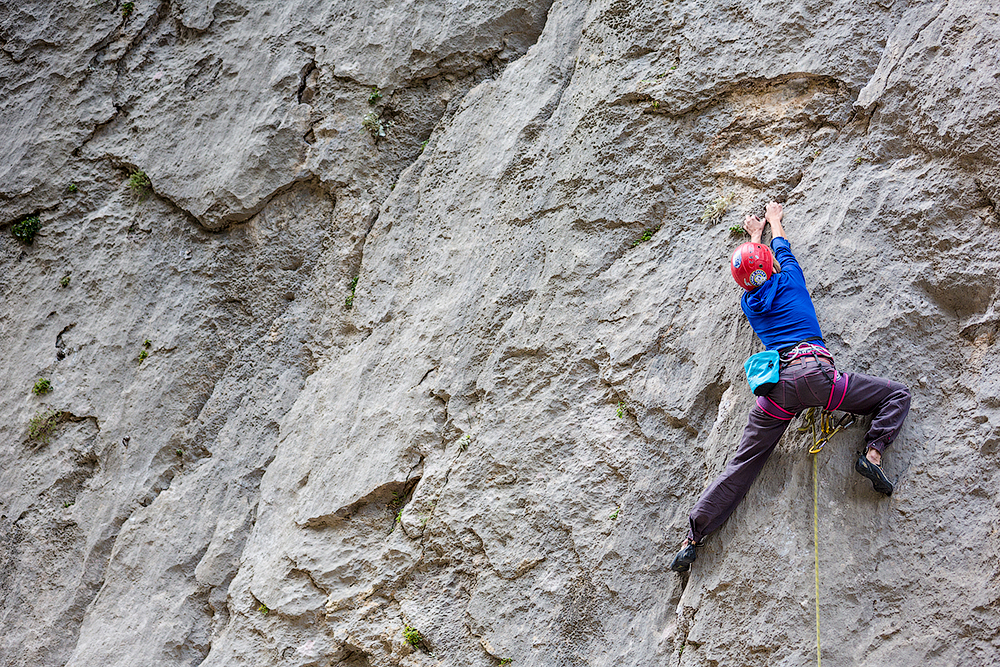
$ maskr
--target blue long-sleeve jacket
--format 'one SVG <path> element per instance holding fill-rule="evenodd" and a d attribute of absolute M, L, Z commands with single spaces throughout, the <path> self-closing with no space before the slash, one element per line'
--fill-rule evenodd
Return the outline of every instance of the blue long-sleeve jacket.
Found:
<path fill-rule="evenodd" d="M 755 332 L 768 350 L 780 350 L 808 339 L 820 339 L 822 335 L 812 301 L 806 286 L 803 271 L 791 251 L 788 241 L 782 237 L 771 240 L 771 247 L 782 269 L 780 273 L 775 274 L 753 292 L 745 292 L 741 299 L 741 306 Z"/>

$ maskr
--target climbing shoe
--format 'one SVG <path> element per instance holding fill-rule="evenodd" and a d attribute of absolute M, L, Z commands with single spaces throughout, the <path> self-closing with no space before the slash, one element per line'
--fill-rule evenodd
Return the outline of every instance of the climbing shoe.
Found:
<path fill-rule="evenodd" d="M 869 461 L 863 453 L 858 459 L 855 466 L 857 472 L 871 481 L 873 485 L 874 490 L 887 496 L 892 494 L 893 490 L 893 486 L 880 466 Z"/>
<path fill-rule="evenodd" d="M 685 572 L 689 570 L 690 566 L 697 558 L 696 549 L 696 544 L 685 539 L 684 544 L 673 560 L 670 565 L 670 569 L 676 572 Z"/>

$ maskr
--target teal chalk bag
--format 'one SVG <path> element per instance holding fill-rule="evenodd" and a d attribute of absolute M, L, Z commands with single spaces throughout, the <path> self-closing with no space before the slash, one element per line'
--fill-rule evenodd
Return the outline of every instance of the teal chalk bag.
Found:
<path fill-rule="evenodd" d="M 744 367 L 749 385 L 753 393 L 757 396 L 763 396 L 768 394 L 778 382 L 780 378 L 780 369 L 779 352 L 771 350 L 759 353 L 752 356 L 746 360 Z"/>

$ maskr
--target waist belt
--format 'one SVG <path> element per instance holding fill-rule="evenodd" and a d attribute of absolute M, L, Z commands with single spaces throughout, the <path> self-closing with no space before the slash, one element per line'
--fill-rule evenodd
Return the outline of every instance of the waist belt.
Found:
<path fill-rule="evenodd" d="M 811 342 L 803 342 L 781 351 L 780 356 L 781 362 L 786 365 L 793 365 L 800 362 L 803 357 L 811 357 L 822 358 L 832 364 L 833 358 L 829 351 L 823 345 Z"/>
<path fill-rule="evenodd" d="M 811 355 L 803 358 L 797 358 L 787 362 L 782 362 L 782 367 L 790 367 L 806 363 L 815 360 L 817 363 L 821 361 L 833 365 L 833 361 L 830 357 L 823 355 L 824 356 L 817 355 L 816 359 Z"/>

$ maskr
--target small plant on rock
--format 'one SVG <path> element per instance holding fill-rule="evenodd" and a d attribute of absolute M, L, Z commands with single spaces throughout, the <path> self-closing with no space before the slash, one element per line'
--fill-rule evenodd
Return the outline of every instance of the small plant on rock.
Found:
<path fill-rule="evenodd" d="M 465 452 L 468 448 L 468 447 L 472 440 L 471 434 L 466 434 L 460 439 L 459 446 L 460 451 Z"/>
<path fill-rule="evenodd" d="M 407 643 L 416 648 L 423 640 L 422 636 L 418 630 L 406 624 L 403 629 L 403 636 Z"/>
<path fill-rule="evenodd" d="M 348 310 L 352 309 L 355 296 L 356 287 L 360 276 L 355 276 L 351 282 L 350 289 L 350 293 L 347 297 L 345 301 L 345 306 Z"/>
<path fill-rule="evenodd" d="M 266 616 L 269 612 L 270 610 L 265 604 L 261 602 L 258 607 L 257 611 Z"/>
<path fill-rule="evenodd" d="M 121 9 L 121 14 L 124 19 L 128 19 L 135 9 L 134 2 L 129 1 L 122 4 Z"/>
<path fill-rule="evenodd" d="M 148 350 L 144 349 L 142 350 L 141 350 L 138 356 L 138 360 L 139 364 L 142 364 L 144 360 L 145 360 L 149 357 L 149 353 Z"/>
<path fill-rule="evenodd" d="M 616 413 L 618 418 L 620 419 L 624 417 L 627 411 L 627 404 L 623 401 L 619 401 L 617 407 Z"/>
<path fill-rule="evenodd" d="M 375 139 L 386 137 L 386 130 L 394 124 L 392 121 L 384 121 L 377 112 L 373 111 L 364 116 L 362 120 L 362 125 L 363 129 L 369 132 Z"/>
<path fill-rule="evenodd" d="M 513 663 L 513 659 L 509 657 L 505 657 L 500 660 L 499 665 L 502 667 L 509 665 Z"/>
<path fill-rule="evenodd" d="M 396 524 L 400 524 L 402 520 L 402 514 L 404 502 L 404 497 L 393 491 L 392 498 L 387 505 L 388 512 L 395 514 L 393 521 L 392 530 L 395 530 Z"/>
<path fill-rule="evenodd" d="M 620 508 L 616 508 L 615 510 L 609 517 L 610 520 L 616 520 L 618 517 L 620 512 Z"/>
<path fill-rule="evenodd" d="M 44 378 L 40 378 L 36 380 L 31 392 L 37 396 L 49 393 L 52 389 L 50 381 Z"/>
<path fill-rule="evenodd" d="M 388 509 L 395 509 L 401 507 L 403 500 L 399 493 L 394 491 L 392 494 L 392 500 L 388 504 Z"/>
<path fill-rule="evenodd" d="M 61 416 L 60 412 L 53 409 L 48 409 L 37 412 L 29 421 L 28 430 L 28 435 L 29 439 L 39 441 L 45 444 L 49 442 L 51 435 L 58 423 Z"/>
<path fill-rule="evenodd" d="M 128 180 L 128 187 L 132 190 L 133 194 L 141 200 L 145 199 L 148 195 L 151 187 L 151 182 L 147 175 L 141 170 L 136 170 L 131 173 Z"/>
<path fill-rule="evenodd" d="M 645 230 L 641 236 L 632 243 L 632 247 L 635 247 L 642 243 L 651 239 L 655 234 L 662 226 L 662 224 Z"/>
<path fill-rule="evenodd" d="M 383 97 L 380 91 L 376 86 L 372 86 L 368 99 L 368 105 L 376 105 L 379 101 Z"/>
<path fill-rule="evenodd" d="M 74 193 L 78 192 L 79 188 L 78 187 L 75 183 L 71 182 L 67 187 L 67 191 L 70 193 Z"/>
<path fill-rule="evenodd" d="M 71 277 L 68 273 L 67 275 L 60 279 L 60 285 L 63 287 L 68 287 L 70 283 L 71 279 Z"/>
<path fill-rule="evenodd" d="M 747 234 L 745 230 L 741 225 L 734 225 L 729 228 L 730 236 L 733 237 L 741 237 Z"/>
<path fill-rule="evenodd" d="M 31 216 L 16 223 L 12 226 L 12 233 L 15 238 L 26 245 L 32 245 L 35 234 L 39 231 L 41 224 L 38 216 Z"/>
<path fill-rule="evenodd" d="M 717 198 L 706 207 L 701 216 L 702 222 L 715 222 L 721 219 L 728 210 L 735 196 L 731 193 Z"/>

